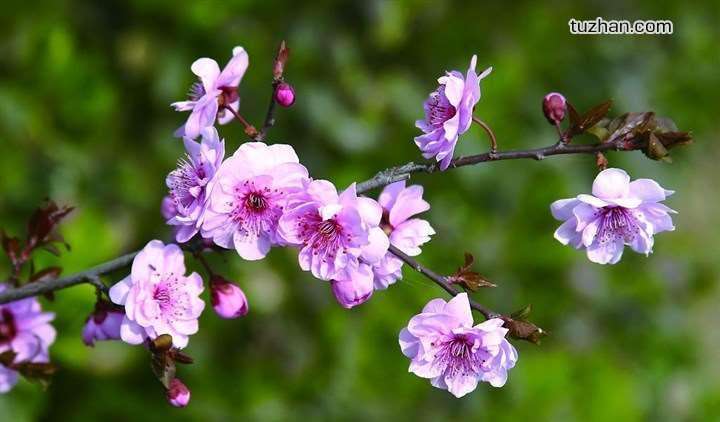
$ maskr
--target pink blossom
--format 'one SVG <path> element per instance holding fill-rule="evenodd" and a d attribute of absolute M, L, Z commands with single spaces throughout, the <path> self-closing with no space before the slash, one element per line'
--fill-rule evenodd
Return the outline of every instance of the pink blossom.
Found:
<path fill-rule="evenodd" d="M 108 302 L 101 301 L 96 304 L 96 308 L 93 312 L 87 319 L 84 327 L 82 333 L 83 342 L 88 346 L 93 347 L 95 342 L 103 340 L 116 340 L 121 338 L 120 333 L 121 325 L 125 315 L 123 310 Z"/>
<path fill-rule="evenodd" d="M 475 69 L 476 67 L 477 57 L 473 56 L 465 78 L 459 71 L 446 72 L 446 75 L 438 79 L 439 87 L 432 93 L 424 103 L 425 119 L 416 121 L 416 126 L 425 133 L 415 138 L 415 142 L 420 149 L 424 157 L 428 159 L 434 157 L 440 164 L 440 169 L 445 171 L 451 162 L 456 144 L 460 135 L 468 130 L 472 122 L 472 115 L 474 107 L 480 99 L 480 81 L 491 72 L 492 68 L 488 68 L 478 76 Z"/>
<path fill-rule="evenodd" d="M 232 319 L 247 315 L 249 310 L 247 298 L 241 288 L 236 284 L 226 280 L 221 277 L 217 276 L 211 280 L 211 301 L 214 311 L 221 317 L 227 319 Z"/>
<path fill-rule="evenodd" d="M 166 392 L 168 401 L 168 403 L 174 407 L 178 407 L 180 408 L 185 407 L 189 404 L 191 393 L 185 384 L 177 378 L 174 378 L 170 383 L 170 385 Z"/>
<path fill-rule="evenodd" d="M 420 246 L 429 241 L 431 235 L 435 234 L 434 230 L 426 220 L 411 217 L 422 212 L 429 210 L 430 206 L 422 197 L 423 193 L 423 187 L 416 185 L 405 187 L 405 181 L 400 181 L 386 186 L 380 195 L 378 201 L 383 210 L 383 214 L 380 226 L 389 237 L 389 243 L 411 256 L 418 256 L 421 252 Z M 402 277 L 402 261 L 389 252 L 380 261 L 373 266 L 375 289 L 384 289 Z"/>
<path fill-rule="evenodd" d="M 205 305 L 199 296 L 203 289 L 203 280 L 195 271 L 186 277 L 185 272 L 184 257 L 180 248 L 174 244 L 165 245 L 158 239 L 149 242 L 135 258 L 132 265 L 131 274 L 110 288 L 109 296 L 114 303 L 125 306 L 125 315 L 121 324 L 120 337 L 129 344 L 141 344 L 147 339 L 154 339 L 161 334 L 168 334 L 172 337 L 174 347 L 183 348 L 187 345 L 190 336 L 198 331 L 198 319 Z"/>
<path fill-rule="evenodd" d="M 202 133 L 203 129 L 213 126 L 216 118 L 220 124 L 226 124 L 234 118 L 233 114 L 221 108 L 226 106 L 238 111 L 240 101 L 237 88 L 248 66 L 248 55 L 242 47 L 234 47 L 233 56 L 221 73 L 217 62 L 209 58 L 201 58 L 192 63 L 191 70 L 201 80 L 193 85 L 188 94 L 189 100 L 172 103 L 176 111 L 192 111 L 186 123 L 175 132 L 176 136 L 194 139 Z"/>
<path fill-rule="evenodd" d="M 474 390 L 481 381 L 490 383 L 493 387 L 502 387 L 507 379 L 507 371 L 513 368 L 518 358 L 517 350 L 504 338 L 508 331 L 498 317 L 473 326 L 473 319 L 467 293 L 460 293 L 448 302 L 442 299 L 433 299 L 424 308 L 422 312 L 411 319 L 407 327 L 400 332 L 399 341 L 403 354 L 412 360 L 408 370 L 420 377 L 430 379 L 433 386 L 447 390 L 457 397 L 461 397 Z"/>
<path fill-rule="evenodd" d="M 28 298 L 0 305 L 0 353 L 11 351 L 16 354 L 13 363 L 45 363 L 49 362 L 49 347 L 55 340 L 56 332 L 50 323 L 54 318 L 54 313 L 42 312 L 40 304 L 36 298 Z M 18 380 L 18 374 L 14 369 L 0 365 L 0 393 L 5 393 L 12 389 Z M 7 284 L 0 284 L 0 292 L 8 288 Z"/>
<path fill-rule="evenodd" d="M 674 192 L 664 189 L 652 179 L 638 179 L 631 182 L 628 174 L 620 169 L 611 168 L 600 172 L 593 183 L 592 195 L 582 194 L 575 198 L 563 199 L 554 202 L 551 206 L 553 217 L 564 222 L 555 232 L 554 237 L 564 245 L 570 245 L 577 249 L 585 248 L 588 258 L 593 262 L 604 264 L 615 264 L 621 259 L 625 244 L 637 252 L 647 255 L 651 254 L 654 241 L 653 235 L 661 232 L 675 230 L 669 214 L 675 211 L 660 203 Z"/>
<path fill-rule="evenodd" d="M 299 261 L 300 267 L 306 271 L 311 271 L 314 276 L 323 280 L 348 280 L 363 276 L 364 271 L 360 265 L 377 263 L 385 254 L 389 245 L 388 238 L 379 227 L 382 214 L 382 210 L 377 202 L 369 198 L 357 197 L 354 183 L 339 195 L 333 183 L 323 180 L 315 180 L 307 183 L 303 191 L 291 196 L 292 205 L 281 217 L 278 230 L 279 234 L 288 244 L 300 246 Z"/>
<path fill-rule="evenodd" d="M 211 238 L 218 245 L 225 248 L 234 248 L 243 259 L 256 260 L 264 258 L 272 246 L 282 243 L 277 236 L 278 222 L 286 206 L 289 195 L 302 189 L 303 182 L 308 176 L 307 170 L 301 165 L 295 152 L 291 146 L 279 144 L 269 146 L 260 142 L 249 142 L 241 145 L 232 157 L 228 158 L 221 166 L 216 178 L 215 186 L 209 200 L 202 228 L 202 237 Z"/>
<path fill-rule="evenodd" d="M 353 272 L 352 278 L 336 280 L 331 280 L 331 287 L 334 295 L 339 304 L 345 308 L 350 309 L 367 301 L 373 293 L 373 274 L 372 269 L 369 265 L 360 263 L 358 270 Z"/>
<path fill-rule="evenodd" d="M 168 217 L 167 224 L 175 227 L 176 242 L 185 242 L 192 238 L 199 230 L 203 222 L 203 217 L 209 192 L 212 187 L 212 183 L 225 155 L 224 141 L 220 141 L 216 128 L 210 127 L 203 130 L 201 144 L 185 137 L 186 158 L 178 161 L 178 167 L 167 176 L 166 183 L 169 190 L 169 196 L 174 203 L 169 204 L 164 199 L 161 210 Z"/>

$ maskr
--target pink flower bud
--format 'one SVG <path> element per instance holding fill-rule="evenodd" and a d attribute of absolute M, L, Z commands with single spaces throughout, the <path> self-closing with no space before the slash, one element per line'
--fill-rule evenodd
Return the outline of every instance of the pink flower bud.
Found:
<path fill-rule="evenodd" d="M 248 313 L 249 308 L 246 296 L 239 286 L 216 275 L 211 279 L 211 299 L 212 305 L 216 313 L 222 318 L 231 319 L 244 316 Z"/>
<path fill-rule="evenodd" d="M 546 95 L 543 100 L 543 113 L 551 125 L 556 125 L 564 119 L 567 107 L 565 97 L 559 93 L 553 92 Z"/>
<path fill-rule="evenodd" d="M 178 378 L 174 378 L 171 382 L 169 387 L 167 390 L 167 397 L 169 404 L 175 407 L 186 407 L 189 403 L 191 394 L 190 391 L 185 384 L 182 383 Z"/>
<path fill-rule="evenodd" d="M 336 280 L 331 281 L 332 290 L 339 304 L 345 308 L 350 309 L 367 301 L 374 291 L 373 278 L 372 276 L 370 277 L 356 277 L 351 279 L 338 281 Z"/>
<path fill-rule="evenodd" d="M 288 107 L 292 106 L 295 101 L 295 93 L 293 87 L 289 84 L 283 82 L 278 84 L 275 91 L 275 101 L 280 105 L 284 107 Z"/>
<path fill-rule="evenodd" d="M 82 338 L 84 343 L 93 348 L 95 341 L 108 340 L 115 340 L 120 339 L 120 328 L 125 315 L 124 310 L 115 308 L 110 302 L 102 301 L 97 303 L 94 311 L 87 319 L 82 332 Z"/>

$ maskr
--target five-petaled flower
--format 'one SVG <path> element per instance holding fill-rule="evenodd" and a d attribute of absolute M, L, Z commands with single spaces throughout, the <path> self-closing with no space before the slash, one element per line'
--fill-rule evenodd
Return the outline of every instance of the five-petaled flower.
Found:
<path fill-rule="evenodd" d="M 431 235 L 435 234 L 434 230 L 426 220 L 411 217 L 430 209 L 430 204 L 422 199 L 423 191 L 422 186 L 415 185 L 406 187 L 405 181 L 399 181 L 386 186 L 377 200 L 383 209 L 383 214 L 380 226 L 389 237 L 390 243 L 410 256 L 418 256 L 421 252 L 420 246 L 429 241 Z M 374 279 L 374 285 L 376 289 L 384 289 L 402 277 L 402 261 L 391 253 L 387 252 L 381 261 L 373 265 Z"/>
<path fill-rule="evenodd" d="M 54 313 L 43 312 L 39 303 L 36 298 L 32 297 L 0 305 L 0 353 L 11 352 L 15 354 L 12 364 L 23 363 L 49 363 L 49 347 L 55 340 L 56 332 L 50 323 L 54 318 Z M 8 392 L 18 382 L 18 372 L 11 368 L 0 364 L 0 393 Z M 5 284 L 0 284 L 0 293 L 9 287 Z"/>
<path fill-rule="evenodd" d="M 563 223 L 555 232 L 555 238 L 565 245 L 571 245 L 577 249 L 586 248 L 588 258 L 593 262 L 604 264 L 615 264 L 621 259 L 625 245 L 630 246 L 634 251 L 648 255 L 652 252 L 655 233 L 675 230 L 669 214 L 676 212 L 660 202 L 674 192 L 663 188 L 656 182 L 650 179 L 638 179 L 631 182 L 628 174 L 620 169 L 611 168 L 600 172 L 593 182 L 592 195 L 582 194 L 575 198 L 563 199 L 554 202 L 551 206 L 552 215 Z"/>
<path fill-rule="evenodd" d="M 440 170 L 446 170 L 450 164 L 459 136 L 468 130 L 472 122 L 473 109 L 481 97 L 479 82 L 491 72 L 492 68 L 488 68 L 477 76 L 476 69 L 477 56 L 473 56 L 465 78 L 459 71 L 446 72 L 446 75 L 438 79 L 439 87 L 429 95 L 424 104 L 425 118 L 416 122 L 416 126 L 425 133 L 415 138 L 415 142 L 421 150 L 423 156 L 428 159 L 434 157 L 440 164 Z"/>
<path fill-rule="evenodd" d="M 175 227 L 176 242 L 185 242 L 192 238 L 199 230 L 203 222 L 203 217 L 209 192 L 212 187 L 213 180 L 223 160 L 225 153 L 224 140 L 220 140 L 215 127 L 204 128 L 202 135 L 202 141 L 198 143 L 188 138 L 184 138 L 184 143 L 186 150 L 186 158 L 178 161 L 178 167 L 169 174 L 166 179 L 166 184 L 169 189 L 169 197 L 173 204 L 169 204 L 167 200 L 163 200 L 161 211 L 168 219 L 167 224 Z"/>
<path fill-rule="evenodd" d="M 300 191 L 308 175 L 307 170 L 301 165 L 293 148 L 289 145 L 277 144 L 269 146 L 260 142 L 249 142 L 241 145 L 232 157 L 228 158 L 222 165 L 217 175 L 214 188 L 208 203 L 202 228 L 202 237 L 211 238 L 218 245 L 225 248 L 234 248 L 243 259 L 256 260 L 264 258 L 271 247 L 282 243 L 277 236 L 278 221 L 287 206 L 288 197 L 293 193 Z"/>
<path fill-rule="evenodd" d="M 240 46 L 233 48 L 233 56 L 224 69 L 220 71 L 218 64 L 215 60 L 208 58 L 197 59 L 191 66 L 191 70 L 201 81 L 193 84 L 188 94 L 188 100 L 176 102 L 172 104 L 176 111 L 191 111 L 189 118 L 175 133 L 177 137 L 188 137 L 193 139 L 200 135 L 203 129 L 213 126 L 216 118 L 220 124 L 226 124 L 233 119 L 235 115 L 224 108 L 230 108 L 237 112 L 239 108 L 238 86 L 249 64 L 248 56 L 245 50 Z"/>
<path fill-rule="evenodd" d="M 474 390 L 480 381 L 488 382 L 495 387 L 501 387 L 506 383 L 508 370 L 513 368 L 518 358 L 517 350 L 505 339 L 508 330 L 503 325 L 502 319 L 494 318 L 473 326 L 473 319 L 467 293 L 460 293 L 448 302 L 442 299 L 433 299 L 426 305 L 421 313 L 413 317 L 399 335 L 399 341 L 403 354 L 411 360 L 409 371 L 423 378 L 429 378 L 433 386 L 447 390 L 457 397 L 461 397 Z"/>
<path fill-rule="evenodd" d="M 280 219 L 279 233 L 288 244 L 300 246 L 299 261 L 302 270 L 311 271 L 314 276 L 323 280 L 351 279 L 359 272 L 372 278 L 372 271 L 359 271 L 360 264 L 372 264 L 378 262 L 385 254 L 389 245 L 388 238 L 379 226 L 383 211 L 377 202 L 369 198 L 357 196 L 354 183 L 339 195 L 333 183 L 323 180 L 306 181 L 306 189 L 292 196 L 291 205 Z"/>
<path fill-rule="evenodd" d="M 121 339 L 130 344 L 141 344 L 147 339 L 153 339 L 163 334 L 171 335 L 174 347 L 183 348 L 188 344 L 189 336 L 198 331 L 198 319 L 206 304 L 199 296 L 203 289 L 203 281 L 199 274 L 194 272 L 187 276 L 184 261 L 184 254 L 176 244 L 164 245 L 160 240 L 152 240 L 138 253 L 133 262 L 130 275 L 111 287 L 109 295 L 113 302 L 125 307 L 125 315 L 121 325 Z"/>

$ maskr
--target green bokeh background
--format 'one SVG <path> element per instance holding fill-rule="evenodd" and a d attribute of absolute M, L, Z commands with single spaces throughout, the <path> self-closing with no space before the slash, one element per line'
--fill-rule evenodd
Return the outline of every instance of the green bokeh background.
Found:
<path fill-rule="evenodd" d="M 720 159 L 720 38 L 718 2 L 590 1 L 461 3 L 412 1 L 316 2 L 276 1 L 17 1 L 5 1 L 0 26 L 0 226 L 19 234 L 30 211 L 47 196 L 79 208 L 61 229 L 74 248 L 61 258 L 66 275 L 170 235 L 158 212 L 166 175 L 183 149 L 171 134 L 186 116 L 172 111 L 168 103 L 182 99 L 193 78 L 188 67 L 196 57 L 211 56 L 224 65 L 234 45 L 243 45 L 250 53 L 250 67 L 241 86 L 243 115 L 259 125 L 266 109 L 272 56 L 279 41 L 286 38 L 293 51 L 286 75 L 298 92 L 295 107 L 281 110 L 270 140 L 293 144 L 312 175 L 344 185 L 368 178 L 381 168 L 418 159 L 413 122 L 422 115 L 422 101 L 445 69 L 465 69 L 472 54 L 478 54 L 479 68 L 493 65 L 476 112 L 495 129 L 502 149 L 539 147 L 554 142 L 554 132 L 539 112 L 542 95 L 559 90 L 581 109 L 613 97 L 615 112 L 652 110 L 672 118 L 697 138 L 695 146 L 673 151 L 674 164 L 652 162 L 639 153 L 609 153 L 610 165 L 624 168 L 634 177 L 652 177 L 677 193 L 666 202 L 678 211 L 675 232 L 658 235 L 654 254 L 647 258 L 629 252 L 616 266 L 599 266 L 551 238 L 556 225 L 547 208 L 553 200 L 588 190 L 596 171 L 591 156 L 556 157 L 542 161 L 509 161 L 415 177 L 433 208 L 426 215 L 438 232 L 420 259 L 442 273 L 454 270 L 466 250 L 475 253 L 478 269 L 500 286 L 474 294 L 478 300 L 505 312 L 533 303 L 533 320 L 552 333 L 540 346 L 516 342 L 521 358 L 503 389 L 483 385 L 461 400 L 410 374 L 397 344 L 397 331 L 430 299 L 444 293 L 407 268 L 404 280 L 350 312 L 337 306 L 326 284 L 298 270 L 294 251 L 277 249 L 261 262 L 243 262 L 233 254 L 212 257 L 214 264 L 246 290 L 252 311 L 245 319 L 222 321 L 208 309 L 187 350 L 197 362 L 180 370 L 194 397 L 188 409 L 170 409 L 151 373 L 146 351 L 117 342 L 86 349 L 80 341 L 80 329 L 93 304 L 93 290 L 86 286 L 68 289 L 43 306 L 56 312 L 59 336 L 50 353 L 61 369 L 47 391 L 25 381 L 0 399 L 0 420 L 227 420 L 715 420 L 720 418 L 720 295 L 718 163 Z M 598 16 L 610 19 L 671 19 L 676 32 L 669 36 L 570 36 L 567 21 Z M 485 150 L 487 140 L 474 128 L 460 142 L 460 155 Z M 221 129 L 231 151 L 244 139 L 240 125 Z M 49 265 L 58 259 L 41 253 L 38 260 Z"/>

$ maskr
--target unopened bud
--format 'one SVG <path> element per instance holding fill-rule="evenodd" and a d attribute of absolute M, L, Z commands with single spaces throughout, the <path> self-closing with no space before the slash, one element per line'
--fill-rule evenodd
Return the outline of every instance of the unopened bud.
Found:
<path fill-rule="evenodd" d="M 565 97 L 559 93 L 554 92 L 546 95 L 543 100 L 543 113 L 550 124 L 555 125 L 559 124 L 564 119 L 567 108 Z"/>
<path fill-rule="evenodd" d="M 175 407 L 186 407 L 189 403 L 191 394 L 190 391 L 185 384 L 182 383 L 178 378 L 174 378 L 170 383 L 170 385 L 167 391 L 167 397 L 169 404 Z"/>
<path fill-rule="evenodd" d="M 282 82 L 276 86 L 274 97 L 276 102 L 280 105 L 284 107 L 288 107 L 292 106 L 295 101 L 295 93 L 293 88 L 289 83 Z"/>
<path fill-rule="evenodd" d="M 370 297 L 374 290 L 372 272 L 370 277 L 355 277 L 354 279 L 342 280 L 339 281 L 335 280 L 331 281 L 332 290 L 339 304 L 345 308 L 349 309 L 359 305 L 367 301 Z"/>
<path fill-rule="evenodd" d="M 213 308 L 218 315 L 223 318 L 228 319 L 238 318 L 247 314 L 249 310 L 248 302 L 246 296 L 239 286 L 216 275 L 211 279 L 211 301 Z"/>

